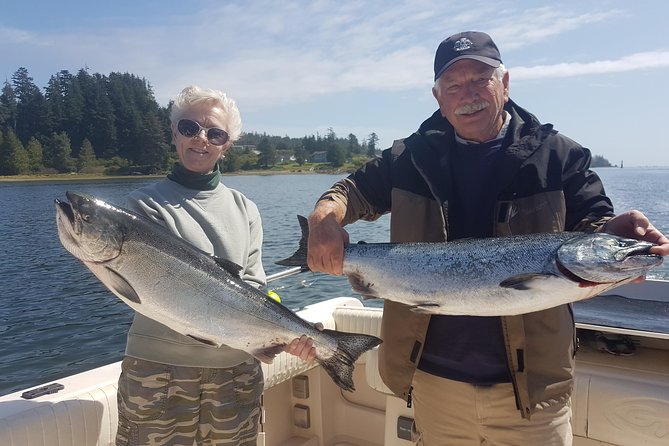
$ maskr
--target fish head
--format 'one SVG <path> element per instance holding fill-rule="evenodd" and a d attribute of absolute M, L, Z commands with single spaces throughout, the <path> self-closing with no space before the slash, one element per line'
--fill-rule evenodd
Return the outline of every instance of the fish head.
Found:
<path fill-rule="evenodd" d="M 66 195 L 69 202 L 56 199 L 56 218 L 59 237 L 62 244 L 72 255 L 84 262 L 102 263 L 116 258 L 120 253 L 122 248 L 124 235 L 123 219 L 120 219 L 118 215 L 121 210 L 101 200 L 89 195 L 67 191 Z"/>
<path fill-rule="evenodd" d="M 557 261 L 561 271 L 565 270 L 581 280 L 596 283 L 617 283 L 631 280 L 644 275 L 652 268 L 662 264 L 663 260 L 662 256 L 649 253 L 650 248 L 655 244 L 644 241 L 620 237 L 604 233 L 593 233 L 580 235 L 570 239 L 561 245 L 557 252 Z"/>

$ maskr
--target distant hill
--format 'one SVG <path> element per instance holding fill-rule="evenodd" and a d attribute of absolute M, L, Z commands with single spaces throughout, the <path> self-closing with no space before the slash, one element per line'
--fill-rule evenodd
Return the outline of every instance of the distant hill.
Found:
<path fill-rule="evenodd" d="M 607 159 L 601 156 L 597 155 L 594 155 L 591 163 L 591 167 L 614 167 Z"/>

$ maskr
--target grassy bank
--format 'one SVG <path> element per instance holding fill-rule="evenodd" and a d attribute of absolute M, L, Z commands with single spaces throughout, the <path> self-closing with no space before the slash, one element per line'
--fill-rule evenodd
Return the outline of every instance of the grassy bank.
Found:
<path fill-rule="evenodd" d="M 340 174 L 344 176 L 356 169 L 354 165 L 346 165 L 339 168 L 334 168 L 327 163 L 319 163 L 321 164 L 288 165 L 276 166 L 270 169 L 254 170 L 247 170 L 223 173 L 224 176 L 241 175 L 268 175 L 291 174 Z M 103 180 L 114 180 L 119 179 L 138 180 L 150 178 L 162 178 L 166 174 L 148 175 L 111 175 L 88 173 L 63 173 L 59 174 L 25 175 L 0 176 L 0 182 L 18 182 L 41 181 Z"/>

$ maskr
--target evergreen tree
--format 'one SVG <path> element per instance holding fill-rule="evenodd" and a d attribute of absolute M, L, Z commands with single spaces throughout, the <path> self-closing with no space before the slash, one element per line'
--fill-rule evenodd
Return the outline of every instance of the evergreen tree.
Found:
<path fill-rule="evenodd" d="M 306 151 L 309 155 L 317 151 L 317 144 L 316 139 L 314 135 L 309 135 L 311 136 L 305 136 L 302 140 L 302 146 Z"/>
<path fill-rule="evenodd" d="M 157 118 L 161 132 L 160 141 L 169 145 L 169 132 L 165 130 L 165 126 L 169 126 L 169 121 L 165 112 L 161 112 L 159 107 L 154 98 L 150 87 L 146 81 L 128 73 L 110 73 L 108 80 L 108 95 L 114 109 L 115 121 L 115 126 L 117 130 L 118 147 L 118 154 L 134 162 L 138 163 L 141 156 L 140 152 L 137 148 L 137 142 L 144 132 L 152 132 L 156 129 L 147 127 L 143 118 L 150 114 Z M 155 151 L 156 147 L 148 148 Z"/>
<path fill-rule="evenodd" d="M 43 148 L 41 142 L 32 136 L 26 145 L 26 149 L 28 157 L 29 171 L 35 173 L 40 172 L 44 168 L 43 161 Z"/>
<path fill-rule="evenodd" d="M 268 168 L 273 167 L 276 163 L 276 150 L 269 141 L 268 137 L 263 137 L 257 146 L 257 150 L 261 153 L 258 162 L 259 167 L 264 168 Z"/>
<path fill-rule="evenodd" d="M 329 126 L 327 134 L 325 139 L 330 142 L 334 142 L 336 139 L 336 133 L 335 133 L 333 128 Z"/>
<path fill-rule="evenodd" d="M 82 89 L 80 76 L 65 72 L 62 77 L 63 91 L 63 101 L 64 107 L 67 112 L 62 127 L 53 132 L 58 133 L 64 131 L 74 139 L 72 140 L 84 142 L 82 140 L 90 135 L 86 134 L 85 116 L 86 114 L 84 93 Z"/>
<path fill-rule="evenodd" d="M 308 154 L 306 150 L 301 146 L 300 146 L 294 151 L 294 155 L 296 159 L 296 161 L 300 166 L 304 165 L 308 158 Z"/>
<path fill-rule="evenodd" d="M 100 156 L 107 154 L 113 154 L 116 152 L 117 140 L 117 134 L 115 120 L 115 115 L 112 103 L 107 93 L 107 87 L 108 81 L 106 77 L 96 73 L 91 79 L 88 94 L 85 99 L 85 108 L 88 119 L 87 119 L 84 133 L 96 149 L 96 153 Z"/>
<path fill-rule="evenodd" d="M 334 167 L 341 167 L 345 163 L 346 159 L 346 154 L 345 149 L 338 145 L 333 142 L 328 144 L 327 151 L 327 158 L 328 162 L 332 163 Z"/>
<path fill-rule="evenodd" d="M 231 148 L 226 153 L 223 159 L 220 164 L 220 168 L 222 172 L 232 172 L 240 170 L 242 166 L 242 161 L 241 154 L 235 150 Z"/>
<path fill-rule="evenodd" d="M 141 118 L 142 125 L 135 141 L 135 152 L 131 158 L 140 165 L 148 166 L 152 166 L 151 171 L 146 173 L 154 173 L 160 170 L 165 170 L 168 168 L 167 161 L 170 147 L 164 140 L 164 134 L 161 120 L 155 113 L 150 112 Z"/>
<path fill-rule="evenodd" d="M 361 152 L 361 147 L 356 136 L 352 133 L 348 135 L 348 145 L 349 153 L 354 154 L 360 154 Z"/>
<path fill-rule="evenodd" d="M 96 99 L 98 92 L 98 77 L 94 75 L 89 74 L 87 70 L 82 68 L 77 73 L 76 78 L 76 82 L 81 92 L 83 100 L 81 114 L 81 118 L 76 128 L 72 128 L 69 134 L 71 147 L 78 148 L 82 146 L 84 138 L 90 137 L 89 140 L 98 140 L 94 137 L 91 137 L 95 130 L 95 117 L 97 112 L 96 107 Z M 77 156 L 76 151 L 72 155 Z"/>
<path fill-rule="evenodd" d="M 65 106 L 66 87 L 67 79 L 69 73 L 66 71 L 63 71 L 51 76 L 45 89 L 45 99 L 47 118 L 46 130 L 49 134 L 61 131 L 66 130 L 65 125 L 68 113 Z"/>
<path fill-rule="evenodd" d="M 45 133 L 47 122 L 46 103 L 40 89 L 35 85 L 26 68 L 21 67 L 13 74 L 12 79 L 15 93 L 17 100 L 16 134 L 22 142 L 27 142 L 31 136 L 38 136 Z"/>
<path fill-rule="evenodd" d="M 0 98 L 0 130 L 9 129 L 16 131 L 17 107 L 17 102 L 14 90 L 9 82 L 5 81 Z"/>
<path fill-rule="evenodd" d="M 78 155 L 76 159 L 76 167 L 78 172 L 82 172 L 89 168 L 95 167 L 97 163 L 95 152 L 91 143 L 87 138 L 85 138 L 79 151 Z"/>
<path fill-rule="evenodd" d="M 45 150 L 49 164 L 48 166 L 53 168 L 60 172 L 72 172 L 76 166 L 71 155 L 72 151 L 70 139 L 65 132 L 62 132 L 57 134 L 53 134 L 46 145 Z"/>
<path fill-rule="evenodd" d="M 375 157 L 376 155 L 376 150 L 378 142 L 378 136 L 374 132 L 369 135 L 367 142 L 367 155 L 370 157 Z"/>
<path fill-rule="evenodd" d="M 6 167 L 6 159 L 4 149 L 4 142 L 5 138 L 3 133 L 0 129 L 0 175 L 5 175 L 4 170 L 5 165 Z"/>
<path fill-rule="evenodd" d="M 3 162 L 0 170 L 3 175 L 16 175 L 26 173 L 28 172 L 28 156 L 27 152 L 14 132 L 10 128 L 3 138 L 3 147 L 2 151 L 3 157 Z"/>

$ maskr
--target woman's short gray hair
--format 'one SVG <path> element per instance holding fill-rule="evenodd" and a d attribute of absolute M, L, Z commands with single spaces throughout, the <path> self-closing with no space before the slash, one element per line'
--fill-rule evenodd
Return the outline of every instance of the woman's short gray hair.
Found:
<path fill-rule="evenodd" d="M 170 117 L 172 124 L 176 125 L 186 109 L 193 105 L 198 104 L 205 103 L 213 107 L 217 107 L 222 109 L 226 122 L 226 130 L 229 135 L 229 142 L 234 142 L 240 137 L 241 131 L 241 116 L 234 100 L 230 98 L 223 92 L 219 90 L 209 89 L 191 85 L 185 88 L 178 94 L 173 103 L 171 108 Z"/>

